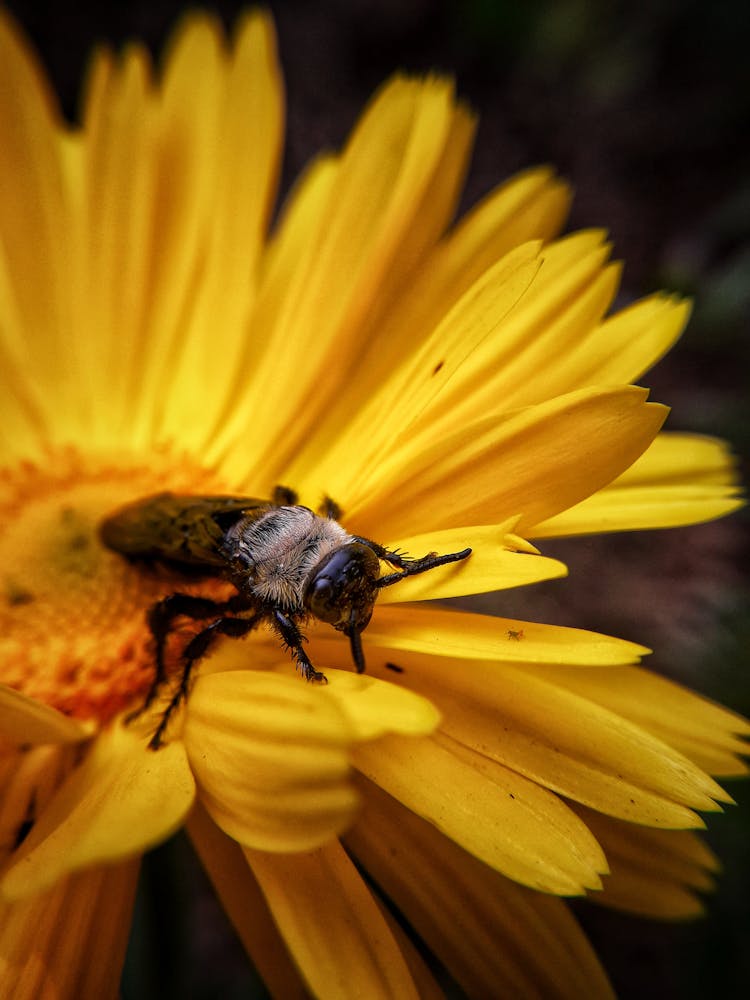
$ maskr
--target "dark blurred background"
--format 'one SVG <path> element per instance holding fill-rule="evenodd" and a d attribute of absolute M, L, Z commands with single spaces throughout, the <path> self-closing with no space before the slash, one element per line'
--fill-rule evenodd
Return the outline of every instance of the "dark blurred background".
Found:
<path fill-rule="evenodd" d="M 745 0 L 632 0 L 628 2 L 456 0 L 272 0 L 288 94 L 288 142 L 284 167 L 284 189 L 315 150 L 340 145 L 371 92 L 395 70 L 442 71 L 455 76 L 459 93 L 480 112 L 480 125 L 464 208 L 514 171 L 533 164 L 552 163 L 576 188 L 570 228 L 605 226 L 626 265 L 619 306 L 661 287 L 695 296 L 695 313 L 680 346 L 642 381 L 674 409 L 668 426 L 718 435 L 731 441 L 747 473 L 750 440 L 747 399 L 750 348 L 750 8 Z M 498 613 L 595 629 L 634 639 L 656 649 L 649 665 L 744 713 L 750 714 L 746 650 L 750 650 L 749 521 L 743 514 L 714 524 L 645 535 L 620 535 L 545 544 L 544 552 L 566 560 L 571 579 L 494 598 Z M 744 998 L 750 988 L 750 785 L 734 781 L 729 787 L 741 806 L 711 819 L 708 837 L 727 869 L 703 922 L 667 926 L 583 906 L 577 910 L 623 997 Z M 177 838 L 147 858 L 123 990 L 124 998 L 240 997 L 262 989 L 250 971 L 184 840 Z M 75 119 L 80 79 L 93 43 L 143 38 L 157 54 L 179 14 L 191 5 L 163 0 L 65 4 L 41 1 L 8 3 L 40 51 L 68 116 Z M 230 25 L 243 3 L 206 3 Z"/>

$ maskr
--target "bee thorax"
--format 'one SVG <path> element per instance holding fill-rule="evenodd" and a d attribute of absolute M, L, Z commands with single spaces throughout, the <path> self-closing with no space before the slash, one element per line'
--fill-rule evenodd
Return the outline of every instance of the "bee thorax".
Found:
<path fill-rule="evenodd" d="M 334 520 L 317 516 L 307 508 L 299 506 L 282 506 L 270 509 L 260 517 L 239 520 L 226 534 L 223 547 L 226 557 L 239 568 L 237 584 L 241 590 L 249 591 L 260 600 L 277 605 L 288 611 L 302 610 L 306 585 L 317 564 L 334 550 L 350 541 L 352 537 Z"/>

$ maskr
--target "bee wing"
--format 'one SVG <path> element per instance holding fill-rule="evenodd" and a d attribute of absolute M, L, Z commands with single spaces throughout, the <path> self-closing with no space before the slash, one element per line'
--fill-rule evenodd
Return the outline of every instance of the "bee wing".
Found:
<path fill-rule="evenodd" d="M 122 507 L 103 521 L 101 527 L 101 539 L 110 548 L 129 557 L 163 560 L 174 563 L 196 566 L 225 566 L 225 561 L 219 547 L 228 528 L 239 519 L 260 516 L 272 506 L 268 501 L 255 498 L 231 496 L 200 496 L 163 493 L 144 498 Z"/>

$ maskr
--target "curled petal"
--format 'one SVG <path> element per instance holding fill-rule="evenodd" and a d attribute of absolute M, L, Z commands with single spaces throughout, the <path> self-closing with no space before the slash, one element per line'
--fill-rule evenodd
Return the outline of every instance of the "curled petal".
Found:
<path fill-rule="evenodd" d="M 440 715 L 427 699 L 375 678 L 346 671 L 327 671 L 328 685 L 316 687 L 301 684 L 298 678 L 263 672 L 227 671 L 200 677 L 192 694 L 184 734 L 190 760 L 201 788 L 201 800 L 216 823 L 243 845 L 274 851 L 307 850 L 324 843 L 349 825 L 359 800 L 349 781 L 349 755 L 352 742 L 372 739 L 386 732 L 426 734 L 436 727 Z"/>
<path fill-rule="evenodd" d="M 349 782 L 350 725 L 334 701 L 294 678 L 246 671 L 233 671 L 200 676 L 192 693 L 184 727 L 185 746 L 200 789 L 200 800 L 217 825 L 242 844 L 272 851 L 307 850 L 324 843 L 348 826 L 359 801 Z"/>
<path fill-rule="evenodd" d="M 427 735 L 438 725 L 440 717 L 438 710 L 427 698 L 369 675 L 360 675 L 347 671 L 336 670 L 327 672 L 329 683 L 323 694 L 334 700 L 351 726 L 352 737 L 357 740 L 372 740 L 388 732 L 409 735 Z"/>

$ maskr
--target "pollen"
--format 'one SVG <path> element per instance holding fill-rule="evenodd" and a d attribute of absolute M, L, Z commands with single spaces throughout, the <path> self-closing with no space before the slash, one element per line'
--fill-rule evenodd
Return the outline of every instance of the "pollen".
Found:
<path fill-rule="evenodd" d="M 154 676 L 154 650 L 145 615 L 157 600 L 176 590 L 210 596 L 225 585 L 178 581 L 162 567 L 136 566 L 102 546 L 98 525 L 107 514 L 136 498 L 168 489 L 197 493 L 226 488 L 210 472 L 159 455 L 159 463 L 92 462 L 68 451 L 51 457 L 44 467 L 28 464 L 0 476 L 0 682 L 80 720 L 105 722 L 146 695 Z"/>

